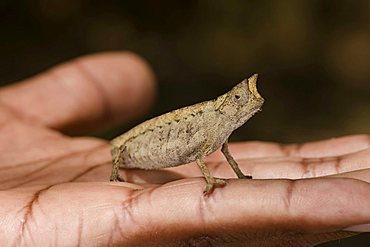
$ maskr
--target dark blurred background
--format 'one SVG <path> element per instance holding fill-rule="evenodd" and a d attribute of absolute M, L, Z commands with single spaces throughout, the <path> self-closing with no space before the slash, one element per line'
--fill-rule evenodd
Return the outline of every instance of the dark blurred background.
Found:
<path fill-rule="evenodd" d="M 238 82 L 256 72 L 260 73 L 259 90 L 266 100 L 263 111 L 255 116 L 249 123 L 232 136 L 232 140 L 248 140 L 253 139 L 286 142 L 299 142 L 359 133 L 369 133 L 370 119 L 370 0 L 348 0 L 324 1 L 317 0 L 253 1 L 234 0 L 228 1 L 117 1 L 59 0 L 17 1 L 1 0 L 0 5 L 0 55 L 0 86 L 26 78 L 62 62 L 81 55 L 108 50 L 132 50 L 147 59 L 156 72 L 159 86 L 159 97 L 152 111 L 131 125 L 158 114 L 186 105 L 213 98 L 228 90 Z M 348 241 L 354 246 L 361 246 L 359 241 L 369 239 L 369 234 L 334 243 L 334 246 L 345 246 Z M 110 137 L 118 132 L 105 134 Z M 121 126 L 120 132 L 129 126 Z"/>

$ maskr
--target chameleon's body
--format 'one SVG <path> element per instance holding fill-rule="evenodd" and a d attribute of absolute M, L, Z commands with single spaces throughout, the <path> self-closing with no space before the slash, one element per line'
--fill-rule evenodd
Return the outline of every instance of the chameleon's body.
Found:
<path fill-rule="evenodd" d="M 232 132 L 246 122 L 255 113 L 260 110 L 264 100 L 257 91 L 256 87 L 257 75 L 254 75 L 247 80 L 245 80 L 238 84 L 228 92 L 213 100 L 203 102 L 176 110 L 167 113 L 144 122 L 118 137 L 112 140 L 112 148 L 113 168 L 111 177 L 111 181 L 124 181 L 119 176 L 118 171 L 119 167 L 149 169 L 157 169 L 171 167 L 196 161 L 203 173 L 207 181 L 207 185 L 205 192 L 210 192 L 215 184 L 224 184 L 223 180 L 212 177 L 204 163 L 204 157 L 213 152 L 222 146 L 222 151 L 239 178 L 250 178 L 250 176 L 244 176 L 231 156 L 227 147 L 227 141 Z"/>

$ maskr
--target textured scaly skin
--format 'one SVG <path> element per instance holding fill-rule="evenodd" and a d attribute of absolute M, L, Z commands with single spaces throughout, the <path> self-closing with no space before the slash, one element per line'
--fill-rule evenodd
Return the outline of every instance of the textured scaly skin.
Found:
<path fill-rule="evenodd" d="M 255 74 L 248 79 L 244 80 L 229 91 L 215 99 L 178 109 L 167 113 L 146 121 L 140 124 L 118 137 L 112 140 L 112 147 L 113 169 L 111 179 L 113 181 L 121 180 L 118 175 L 118 167 L 148 169 L 157 169 L 176 166 L 194 161 L 198 159 L 202 160 L 204 157 L 213 152 L 226 143 L 228 138 L 234 130 L 240 127 L 262 107 L 264 100 L 257 91 L 256 85 L 257 75 Z"/>

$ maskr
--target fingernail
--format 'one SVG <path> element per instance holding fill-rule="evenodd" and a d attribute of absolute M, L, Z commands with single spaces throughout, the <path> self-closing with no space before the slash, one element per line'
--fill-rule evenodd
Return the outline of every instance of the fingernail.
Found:
<path fill-rule="evenodd" d="M 351 226 L 344 229 L 343 229 L 344 231 L 361 232 L 370 232 L 370 223 L 368 224 L 363 224 Z"/>

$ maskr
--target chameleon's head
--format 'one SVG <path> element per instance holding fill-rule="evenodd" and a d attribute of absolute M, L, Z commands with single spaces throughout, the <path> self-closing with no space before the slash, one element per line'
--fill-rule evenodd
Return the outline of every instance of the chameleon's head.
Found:
<path fill-rule="evenodd" d="M 249 78 L 244 80 L 232 88 L 229 92 L 217 98 L 216 103 L 217 107 L 219 111 L 228 116 L 238 127 L 243 124 L 258 111 L 261 110 L 264 100 L 257 90 L 257 79 L 258 75 L 254 74 Z"/>

